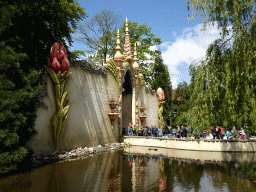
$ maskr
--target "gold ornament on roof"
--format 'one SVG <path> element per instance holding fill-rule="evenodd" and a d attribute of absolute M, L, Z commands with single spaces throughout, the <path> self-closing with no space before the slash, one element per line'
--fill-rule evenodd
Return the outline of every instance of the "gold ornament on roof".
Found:
<path fill-rule="evenodd" d="M 137 61 L 138 61 L 137 57 L 136 44 L 135 42 L 134 53 L 134 59 L 133 68 L 135 75 L 138 75 L 140 70 L 139 67 L 139 65 Z"/>
<path fill-rule="evenodd" d="M 119 30 L 118 28 L 117 36 L 117 40 L 116 53 L 114 57 L 114 60 L 117 67 L 121 67 L 122 66 L 123 58 L 123 57 L 120 51 L 121 51 L 120 42 L 119 34 Z"/>
<path fill-rule="evenodd" d="M 125 40 L 125 44 L 124 55 L 125 55 L 128 62 L 132 61 L 131 48 L 129 38 L 128 22 L 127 17 L 126 16 L 126 29 Z"/>

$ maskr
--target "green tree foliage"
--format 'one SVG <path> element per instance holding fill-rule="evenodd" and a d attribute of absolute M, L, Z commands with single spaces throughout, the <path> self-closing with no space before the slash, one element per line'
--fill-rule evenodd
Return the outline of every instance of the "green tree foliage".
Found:
<path fill-rule="evenodd" d="M 75 27 L 75 20 L 79 19 L 81 15 L 85 14 L 82 8 L 77 4 L 70 0 L 54 2 L 49 0 L 45 1 L 40 0 L 32 1 L 0 1 L 0 94 L 0 173 L 6 173 L 16 169 L 22 170 L 29 163 L 33 152 L 30 147 L 30 143 L 36 136 L 36 132 L 34 128 L 35 120 L 35 99 L 41 88 L 39 81 L 43 66 L 47 64 L 47 59 L 52 44 L 57 41 L 66 38 L 71 41 L 70 34 L 72 31 L 68 21 Z"/>
<path fill-rule="evenodd" d="M 109 52 L 109 51 L 114 48 L 111 46 L 111 41 L 114 37 L 115 38 L 111 32 L 121 26 L 122 21 L 121 23 L 122 16 L 114 13 L 115 12 L 109 11 L 111 10 L 104 9 L 103 11 L 97 14 L 90 20 L 85 22 L 84 24 L 82 23 L 79 24 L 77 35 L 75 39 L 78 41 L 82 41 L 83 42 L 92 49 L 96 51 L 99 56 L 106 62 L 106 57 Z"/>
<path fill-rule="evenodd" d="M 163 117 L 166 119 L 168 126 L 170 123 L 170 111 L 172 100 L 172 87 L 171 80 L 170 78 L 168 69 L 166 65 L 164 65 L 161 51 L 157 50 L 156 53 L 155 60 L 153 66 L 151 75 L 152 75 L 151 87 L 156 90 L 160 87 L 164 90 L 165 96 L 165 101 L 163 113 Z"/>
<path fill-rule="evenodd" d="M 222 38 L 217 40 L 208 47 L 205 61 L 202 62 L 196 69 L 191 66 L 191 73 L 193 76 L 193 92 L 191 96 L 191 102 L 192 106 L 190 112 L 192 117 L 191 122 L 196 126 L 203 129 L 213 125 L 222 125 L 230 128 L 234 125 L 240 127 L 245 127 L 245 129 L 251 129 L 256 130 L 255 111 L 256 113 L 255 85 L 256 81 L 255 38 L 255 2 L 242 0 L 210 1 L 203 0 L 199 1 L 188 1 L 188 10 L 195 9 L 204 15 L 204 28 L 207 22 L 217 22 L 222 32 Z M 232 37 L 226 40 L 227 34 L 232 34 Z M 233 43 L 227 44 L 233 37 Z M 197 14 L 195 11 L 192 17 Z"/>
<path fill-rule="evenodd" d="M 151 28 L 146 25 L 148 24 L 139 25 L 138 23 L 134 22 L 128 21 L 129 33 L 132 53 L 134 50 L 134 46 L 136 42 L 140 42 L 140 45 L 137 45 L 137 50 L 138 56 L 141 72 L 144 76 L 146 83 L 149 84 L 151 83 L 151 74 L 154 61 L 154 55 L 155 57 L 157 51 L 154 51 L 150 50 L 150 47 L 155 45 L 159 45 L 162 43 L 161 38 L 157 38 L 155 34 L 151 33 Z M 125 37 L 126 21 L 125 23 L 124 21 L 123 26 L 119 31 L 120 35 L 120 40 L 121 44 L 120 46 L 122 50 L 121 53 L 123 53 L 125 41 Z M 114 58 L 115 53 L 117 32 L 115 29 L 112 33 L 115 38 L 112 40 L 111 45 L 112 48 L 109 53 L 108 52 L 110 58 Z M 146 54 L 150 55 L 150 59 L 146 58 Z"/>
<path fill-rule="evenodd" d="M 1 3 L 1 7 L 9 6 L 7 5 L 18 7 L 20 15 L 14 15 L 11 25 L 8 30 L 3 30 L 1 36 L 3 42 L 11 47 L 15 47 L 15 51 L 21 53 L 27 53 L 30 61 L 25 65 L 21 65 L 22 70 L 26 70 L 27 71 L 32 68 L 38 70 L 44 70 L 43 66 L 47 64 L 50 48 L 57 41 L 62 41 L 67 50 L 69 56 L 70 52 L 66 43 L 67 42 L 71 45 L 72 41 L 71 35 L 77 26 L 77 21 L 85 17 L 86 15 L 83 8 L 72 0 L 62 0 L 54 2 L 51 0 L 42 0 L 28 1 L 22 0 L 20 1 L 4 1 Z"/>
<path fill-rule="evenodd" d="M 188 84 L 184 81 L 183 82 L 178 84 L 177 88 L 175 90 L 175 94 L 173 95 L 173 99 L 171 107 L 171 119 L 172 125 L 181 125 L 188 126 L 188 120 L 186 112 L 188 111 L 190 104 L 190 100 L 189 102 L 190 96 L 190 92 Z"/>
<path fill-rule="evenodd" d="M 70 57 L 74 60 L 78 60 L 80 56 L 86 56 L 85 51 L 81 50 L 76 50 L 72 51 L 69 55 L 69 57 Z"/>
<path fill-rule="evenodd" d="M 207 23 L 211 23 L 218 22 L 218 28 L 221 28 L 223 38 L 231 32 L 236 35 L 240 35 L 240 32 L 247 28 L 250 28 L 253 23 L 255 23 L 255 0 L 226 0 L 222 1 L 202 0 L 187 0 L 188 9 L 188 13 L 192 11 L 192 17 L 189 17 L 189 14 L 188 15 L 188 19 L 194 20 L 194 16 L 196 16 L 199 10 L 204 19 L 203 24 L 203 29 L 207 28 L 206 27 Z M 228 28 L 228 26 L 232 26 L 232 28 Z"/>
<path fill-rule="evenodd" d="M 33 109 L 33 102 L 30 101 L 36 96 L 41 86 L 35 85 L 39 75 L 39 72 L 35 70 L 31 70 L 27 73 L 24 73 L 21 69 L 21 65 L 20 61 L 27 61 L 27 55 L 23 53 L 17 53 L 14 49 L 4 43 L 1 38 L 0 45 L 0 96 L 0 146 L 1 144 L 0 153 L 0 173 L 5 173 L 13 169 L 17 169 L 18 165 L 30 151 L 29 146 L 29 142 L 35 135 L 35 131 L 32 123 L 36 115 L 30 110 Z M 13 24 L 12 21 L 13 17 L 22 14 L 17 6 L 6 4 L 0 8 L 1 16 L 1 23 L 0 34 L 2 38 L 3 31 L 8 30 Z"/>

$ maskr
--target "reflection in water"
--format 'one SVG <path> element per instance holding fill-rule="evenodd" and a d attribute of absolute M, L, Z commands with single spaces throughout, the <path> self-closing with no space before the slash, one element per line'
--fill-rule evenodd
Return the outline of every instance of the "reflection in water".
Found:
<path fill-rule="evenodd" d="M 122 150 L 118 151 L 108 152 L 86 158 L 86 159 L 62 162 L 40 168 L 28 173 L 16 175 L 0 179 L 0 191 L 27 191 L 31 192 L 38 191 L 94 191 L 256 191 L 256 186 L 250 179 L 256 179 L 256 164 L 252 163 L 224 162 L 194 161 L 186 159 L 176 159 L 169 157 L 158 155 L 151 155 L 131 153 L 126 153 Z M 184 154 L 187 151 L 179 151 Z"/>

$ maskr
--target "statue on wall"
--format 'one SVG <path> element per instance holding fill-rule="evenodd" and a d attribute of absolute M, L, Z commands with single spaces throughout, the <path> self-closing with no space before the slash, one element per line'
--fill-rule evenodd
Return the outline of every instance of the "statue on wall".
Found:
<path fill-rule="evenodd" d="M 159 102 L 159 109 L 158 113 L 159 121 L 159 127 L 161 128 L 163 125 L 163 107 L 165 102 L 165 98 L 163 89 L 160 87 L 157 89 L 158 98 Z"/>
<path fill-rule="evenodd" d="M 55 42 L 51 48 L 50 53 L 50 57 L 48 60 L 48 68 L 46 65 L 45 68 L 50 75 L 55 86 L 55 93 L 56 99 L 57 113 L 52 119 L 51 123 L 52 129 L 52 135 L 55 142 L 55 150 L 58 150 L 60 140 L 62 135 L 64 131 L 64 127 L 66 123 L 68 114 L 69 104 L 68 97 L 69 99 L 69 94 L 67 91 L 67 83 L 71 73 L 72 72 L 68 73 L 69 67 L 70 69 L 70 64 L 68 59 L 66 50 L 62 42 Z"/>

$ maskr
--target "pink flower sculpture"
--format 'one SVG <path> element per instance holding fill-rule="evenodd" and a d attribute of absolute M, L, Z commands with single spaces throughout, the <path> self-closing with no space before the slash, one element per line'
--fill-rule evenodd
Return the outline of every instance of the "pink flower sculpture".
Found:
<path fill-rule="evenodd" d="M 48 59 L 48 66 L 53 69 L 56 73 L 60 71 L 63 73 L 66 71 L 67 73 L 70 67 L 70 63 L 68 59 L 66 50 L 62 42 L 55 42 L 52 46 L 50 52 L 50 59 Z"/>
<path fill-rule="evenodd" d="M 163 89 L 160 87 L 157 89 L 157 91 L 159 102 L 161 102 L 165 101 L 165 98 Z"/>

